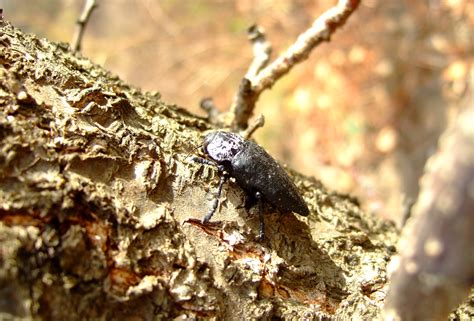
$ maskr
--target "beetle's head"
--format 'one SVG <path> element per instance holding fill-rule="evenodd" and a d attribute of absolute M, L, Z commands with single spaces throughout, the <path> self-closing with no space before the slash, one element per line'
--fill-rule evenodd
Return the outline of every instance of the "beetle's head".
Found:
<path fill-rule="evenodd" d="M 227 161 L 231 161 L 237 153 L 238 153 L 243 149 L 244 141 L 242 137 L 237 134 L 233 133 L 220 131 L 218 131 L 207 134 L 204 139 L 203 148 L 204 152 L 211 158 L 218 163 L 222 163 Z"/>

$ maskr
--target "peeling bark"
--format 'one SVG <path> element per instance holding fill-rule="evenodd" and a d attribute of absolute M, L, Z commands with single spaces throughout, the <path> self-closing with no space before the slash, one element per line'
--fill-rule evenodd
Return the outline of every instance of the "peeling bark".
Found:
<path fill-rule="evenodd" d="M 1 318 L 46 320 L 211 319 L 241 320 L 246 319 L 371 319 L 376 316 L 385 296 L 387 262 L 395 251 L 396 231 L 392 224 L 381 222 L 363 212 L 353 198 L 328 191 L 316 180 L 290 172 L 312 211 L 308 218 L 298 217 L 290 213 L 266 213 L 267 239 L 258 243 L 258 217 L 239 208 L 243 200 L 243 193 L 234 183 L 227 184 L 224 189 L 225 202 L 211 224 L 203 225 L 198 221 L 209 208 L 211 195 L 218 181 L 214 170 L 187 160 L 200 143 L 203 131 L 212 129 L 210 124 L 180 108 L 163 102 L 158 94 L 142 93 L 62 44 L 55 44 L 23 33 L 6 23 L 1 29 L 0 44 L 0 278 L 0 314 Z"/>

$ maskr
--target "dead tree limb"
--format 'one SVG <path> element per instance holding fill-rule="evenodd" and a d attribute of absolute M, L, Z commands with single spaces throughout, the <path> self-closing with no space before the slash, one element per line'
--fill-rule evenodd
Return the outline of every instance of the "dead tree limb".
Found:
<path fill-rule="evenodd" d="M 362 211 L 353 198 L 328 191 L 316 180 L 290 172 L 311 210 L 309 217 L 297 217 L 290 213 L 275 213 L 265 206 L 266 242 L 256 242 L 259 228 L 258 216 L 241 208 L 244 196 L 243 191 L 231 183 L 223 187 L 223 205 L 212 224 L 200 224 L 201 215 L 209 209 L 209 185 L 217 184 L 217 171 L 189 161 L 189 156 L 200 143 L 203 131 L 211 129 L 211 124 L 181 108 L 164 103 L 158 95 L 143 93 L 85 58 L 69 51 L 68 47 L 24 34 L 7 23 L 0 30 L 0 236 L 0 317 L 8 319 L 80 320 L 173 319 L 259 320 L 282 319 L 374 319 L 383 301 L 387 262 L 394 249 L 396 234 L 393 225 L 379 221 Z"/>

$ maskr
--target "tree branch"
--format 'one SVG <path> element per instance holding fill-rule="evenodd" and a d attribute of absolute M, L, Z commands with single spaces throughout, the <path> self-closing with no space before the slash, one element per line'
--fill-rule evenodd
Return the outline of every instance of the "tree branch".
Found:
<path fill-rule="evenodd" d="M 260 52 L 268 52 L 269 45 L 266 43 L 263 31 L 259 35 L 258 47 L 254 42 L 254 52 L 256 52 L 254 60 L 246 75 L 243 79 L 239 89 L 234 98 L 231 108 L 231 112 L 234 116 L 232 126 L 235 130 L 241 130 L 247 128 L 248 120 L 253 112 L 256 102 L 263 91 L 272 87 L 274 83 L 287 73 L 297 64 L 305 60 L 316 46 L 325 41 L 329 41 L 333 33 L 339 28 L 343 26 L 346 21 L 357 8 L 361 0 L 340 0 L 336 6 L 328 10 L 316 20 L 311 27 L 299 36 L 295 43 L 288 48 L 289 49 L 269 65 L 264 68 L 253 68 L 254 63 L 258 66 L 259 60 L 263 61 L 266 57 Z M 260 29 L 254 27 L 255 31 Z M 258 60 L 257 57 L 264 57 Z M 268 48 L 264 50 L 260 48 Z"/>
<path fill-rule="evenodd" d="M 399 242 L 399 248 L 403 250 L 400 258 L 394 260 L 395 269 L 387 296 L 384 313 L 387 320 L 446 320 L 450 312 L 465 299 L 474 283 L 474 256 L 472 249 L 474 242 L 474 132 L 471 127 L 474 122 L 474 108 L 470 106 L 460 116 L 455 126 L 441 137 L 439 151 L 427 162 L 427 172 L 421 181 L 421 192 L 415 208 L 414 216 L 410 218 Z"/>

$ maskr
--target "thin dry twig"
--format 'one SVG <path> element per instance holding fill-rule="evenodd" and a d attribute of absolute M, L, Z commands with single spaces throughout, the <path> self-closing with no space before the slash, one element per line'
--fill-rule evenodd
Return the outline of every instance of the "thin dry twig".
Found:
<path fill-rule="evenodd" d="M 219 111 L 215 105 L 211 97 L 206 97 L 201 100 L 200 104 L 200 108 L 204 110 L 206 112 L 211 123 L 216 123 L 219 115 Z"/>
<path fill-rule="evenodd" d="M 242 136 L 246 139 L 249 139 L 255 131 L 259 128 L 264 126 L 265 120 L 264 116 L 261 114 L 259 115 L 258 115 L 254 121 L 244 132 Z"/>
<path fill-rule="evenodd" d="M 325 41 L 329 41 L 332 34 L 343 25 L 352 13 L 356 10 L 360 3 L 360 0 L 339 0 L 338 4 L 327 11 L 316 20 L 311 27 L 299 36 L 295 43 L 288 48 L 287 51 L 280 56 L 269 65 L 254 74 L 249 71 L 243 80 L 234 98 L 231 110 L 233 117 L 232 127 L 236 130 L 241 130 L 247 127 L 248 120 L 252 114 L 256 102 L 263 91 L 272 87 L 278 79 L 287 73 L 297 64 L 305 60 L 316 46 Z M 262 50 L 257 50 L 254 42 L 254 52 L 256 51 L 260 55 Z M 263 43 L 267 43 L 263 34 Z M 258 60 L 256 56 L 254 62 Z"/>
<path fill-rule="evenodd" d="M 83 10 L 79 18 L 76 23 L 77 25 L 76 30 L 73 41 L 72 42 L 72 47 L 74 51 L 80 51 L 83 37 L 85 29 L 86 26 L 94 9 L 96 9 L 98 5 L 96 0 L 86 0 L 85 4 L 84 5 Z"/>
<path fill-rule="evenodd" d="M 254 57 L 244 78 L 251 79 L 255 78 L 260 71 L 267 65 L 270 60 L 272 49 L 270 43 L 266 40 L 266 36 L 264 30 L 260 27 L 256 25 L 252 25 L 248 30 L 248 37 L 252 44 Z"/>

